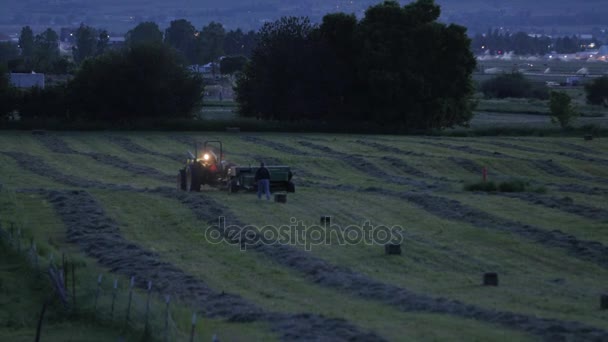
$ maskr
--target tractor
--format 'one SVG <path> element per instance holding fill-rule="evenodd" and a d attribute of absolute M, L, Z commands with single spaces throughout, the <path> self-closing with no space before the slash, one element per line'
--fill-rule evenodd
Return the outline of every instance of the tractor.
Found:
<path fill-rule="evenodd" d="M 177 177 L 177 183 L 178 189 L 186 191 L 200 191 L 202 186 L 207 185 L 211 187 L 228 190 L 230 192 L 234 193 L 240 190 L 251 191 L 257 191 L 257 184 L 254 177 L 259 167 L 245 166 L 238 166 L 224 160 L 223 145 L 221 141 L 213 140 L 215 141 L 205 141 L 202 145 L 202 149 L 200 143 L 196 142 L 194 153 L 188 151 L 188 156 L 185 167 L 179 170 Z M 278 191 L 295 192 L 295 186 L 292 181 L 293 174 L 288 166 L 274 165 L 276 166 L 265 166 L 269 171 L 271 176 L 270 185 L 272 191 Z"/>

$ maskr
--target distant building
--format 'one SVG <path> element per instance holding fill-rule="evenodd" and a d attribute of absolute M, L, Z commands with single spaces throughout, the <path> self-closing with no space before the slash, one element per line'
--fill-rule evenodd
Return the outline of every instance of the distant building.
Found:
<path fill-rule="evenodd" d="M 29 88 L 36 87 L 45 88 L 45 74 L 27 73 L 10 73 L 10 82 L 14 87 L 21 88 Z"/>

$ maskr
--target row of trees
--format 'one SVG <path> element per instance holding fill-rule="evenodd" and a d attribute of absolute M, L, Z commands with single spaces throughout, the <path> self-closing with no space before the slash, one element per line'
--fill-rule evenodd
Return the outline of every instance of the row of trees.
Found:
<path fill-rule="evenodd" d="M 244 72 L 237 82 L 236 93 L 242 115 L 277 120 L 299 120 L 304 119 L 346 122 L 358 121 L 416 129 L 441 128 L 467 123 L 472 116 L 471 99 L 473 92 L 471 76 L 476 64 L 465 28 L 457 25 L 448 25 L 438 22 L 440 8 L 431 0 L 419 0 L 402 7 L 395 1 L 388 1 L 369 8 L 360 22 L 354 15 L 339 13 L 326 15 L 320 26 L 312 25 L 307 18 L 283 18 L 275 22 L 265 24 L 259 32 L 259 42 Z"/>
<path fill-rule="evenodd" d="M 15 111 L 22 120 L 40 120 L 49 119 L 79 121 L 105 121 L 116 122 L 154 118 L 170 119 L 175 118 L 189 118 L 200 109 L 204 87 L 202 78 L 198 75 L 190 73 L 175 50 L 163 45 L 140 45 L 116 51 L 109 51 L 96 57 L 86 59 L 76 73 L 73 79 L 62 85 L 19 91 L 9 86 L 7 73 L 0 71 L 0 119 L 6 119 Z"/>
<path fill-rule="evenodd" d="M 256 43 L 257 36 L 254 30 L 246 33 L 239 29 L 226 31 L 220 23 L 212 22 L 198 31 L 188 20 L 180 19 L 172 22 L 163 33 L 155 22 L 142 22 L 125 35 L 125 41 L 127 48 L 142 44 L 166 44 L 176 49 L 189 64 L 205 64 L 217 60 L 220 56 L 229 55 L 249 56 Z M 21 72 L 27 72 L 34 71 L 39 72 L 64 74 L 78 66 L 87 58 L 98 56 L 106 52 L 110 48 L 109 39 L 109 33 L 105 30 L 96 29 L 82 24 L 73 34 L 72 40 L 73 46 L 71 59 L 60 55 L 58 34 L 50 28 L 36 36 L 28 25 L 21 30 L 18 46 L 10 42 L 0 42 L 0 63 L 7 65 L 10 71 Z"/>
<path fill-rule="evenodd" d="M 516 54 L 523 55 L 543 55 L 554 51 L 558 53 L 572 53 L 584 51 L 586 45 L 592 42 L 599 46 L 598 41 L 585 41 L 578 38 L 577 36 L 553 38 L 546 36 L 531 36 L 524 32 L 511 33 L 509 32 L 502 32 L 497 29 L 493 30 L 489 30 L 486 34 L 476 34 L 473 38 L 473 48 L 478 52 L 490 51 L 491 54 L 498 54 L 512 51 Z"/>

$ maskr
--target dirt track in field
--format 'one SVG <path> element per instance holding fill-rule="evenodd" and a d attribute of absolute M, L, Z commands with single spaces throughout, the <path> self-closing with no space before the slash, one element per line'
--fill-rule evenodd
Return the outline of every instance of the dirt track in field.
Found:
<path fill-rule="evenodd" d="M 226 218 L 226 226 L 233 229 L 218 230 L 230 241 L 235 244 L 246 245 L 248 251 L 255 251 L 264 255 L 279 264 L 297 271 L 303 274 L 314 283 L 356 296 L 385 303 L 394 306 L 403 311 L 418 311 L 452 315 L 502 325 L 509 328 L 520 330 L 537 335 L 546 340 L 560 340 L 565 338 L 586 339 L 597 339 L 608 338 L 608 331 L 584 325 L 580 323 L 549 319 L 544 319 L 516 313 L 495 311 L 442 298 L 434 298 L 427 295 L 414 293 L 406 289 L 383 283 L 344 267 L 333 265 L 304 251 L 287 245 L 273 244 L 257 235 L 257 231 L 249 230 L 246 235 L 250 239 L 240 239 L 243 235 L 234 227 L 247 227 L 244 223 L 238 221 L 228 209 L 206 196 L 161 189 L 156 192 L 168 198 L 176 199 L 192 210 L 199 219 L 213 226 L 221 215 Z"/>
<path fill-rule="evenodd" d="M 162 261 L 158 255 L 126 240 L 121 236 L 119 224 L 106 215 L 104 210 L 96 200 L 86 191 L 41 191 L 39 192 L 47 197 L 67 227 L 67 238 L 69 242 L 79 245 L 85 253 L 113 272 L 127 276 L 134 276 L 138 287 L 145 289 L 148 281 L 153 281 L 154 288 L 158 293 L 175 295 L 189 302 L 203 314 L 209 317 L 224 318 L 230 321 L 240 322 L 265 321 L 286 340 L 382 341 L 382 337 L 370 332 L 365 332 L 344 320 L 328 318 L 313 314 L 288 314 L 268 312 L 237 295 L 219 293 L 210 288 L 202 281 L 188 274 L 169 263 Z"/>

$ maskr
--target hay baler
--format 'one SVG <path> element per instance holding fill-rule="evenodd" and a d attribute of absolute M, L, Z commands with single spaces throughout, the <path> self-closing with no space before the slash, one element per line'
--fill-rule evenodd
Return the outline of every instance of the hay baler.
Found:
<path fill-rule="evenodd" d="M 177 178 L 178 189 L 189 191 L 200 191 L 201 186 L 207 185 L 213 187 L 227 190 L 231 192 L 238 192 L 239 190 L 252 191 L 257 191 L 257 184 L 255 181 L 255 175 L 259 167 L 245 166 L 238 166 L 223 159 L 223 146 L 221 141 L 205 141 L 202 145 L 196 142 L 194 154 L 190 152 L 184 168 L 180 169 Z M 278 191 L 295 192 L 295 186 L 292 181 L 292 173 L 289 166 L 277 165 L 265 166 L 269 171 L 271 176 L 270 185 L 272 191 Z"/>

